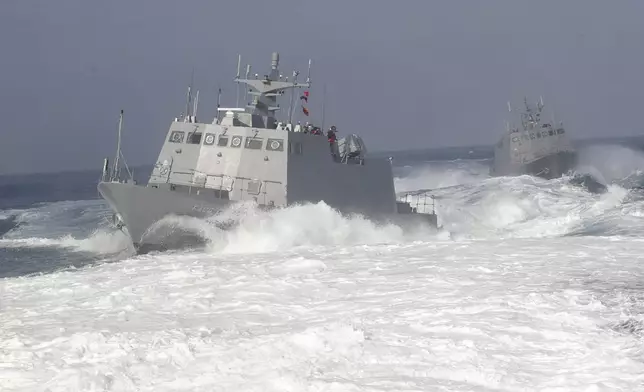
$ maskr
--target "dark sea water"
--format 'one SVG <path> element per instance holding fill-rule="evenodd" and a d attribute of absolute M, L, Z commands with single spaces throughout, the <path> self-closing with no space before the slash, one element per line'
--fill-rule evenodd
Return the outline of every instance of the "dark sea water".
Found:
<path fill-rule="evenodd" d="M 102 242 L 95 236 L 119 235 L 111 227 L 108 221 L 111 214 L 106 204 L 101 200 L 96 187 L 101 175 L 100 169 L 76 172 L 44 173 L 0 176 L 0 278 L 50 272 L 66 268 L 77 268 L 100 262 L 117 260 L 125 247 L 116 247 L 113 252 L 93 248 L 92 243 Z M 144 182 L 152 167 L 135 168 L 142 175 L 136 175 L 137 179 Z M 107 237 L 102 241 L 109 242 Z"/>

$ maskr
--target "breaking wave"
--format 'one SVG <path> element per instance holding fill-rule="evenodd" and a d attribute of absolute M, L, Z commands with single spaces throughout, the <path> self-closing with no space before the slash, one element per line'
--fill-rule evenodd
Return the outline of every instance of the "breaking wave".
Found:
<path fill-rule="evenodd" d="M 462 186 L 436 191 L 437 209 L 446 229 L 458 236 L 469 238 L 553 237 L 584 233 L 591 226 L 596 226 L 599 222 L 610 223 L 603 232 L 593 232 L 592 235 L 607 235 L 626 234 L 618 230 L 621 224 L 632 218 L 639 219 L 638 215 L 632 215 L 623 207 L 630 206 L 635 213 L 640 210 L 640 203 L 633 205 L 628 190 L 612 184 L 606 193 L 599 195 L 592 194 L 578 187 L 572 186 L 563 180 L 555 181 L 545 181 L 526 176 L 521 177 L 489 179 L 474 186 Z"/>
<path fill-rule="evenodd" d="M 168 234 L 163 228 L 188 232 L 203 239 L 208 251 L 226 253 L 249 253 L 282 251 L 302 247 L 348 246 L 362 244 L 378 244 L 416 240 L 424 240 L 435 237 L 436 232 L 419 230 L 412 233 L 394 225 L 378 225 L 360 216 L 346 217 L 322 202 L 317 204 L 307 204 L 266 212 L 249 203 L 239 203 L 215 217 L 202 219 L 188 217 L 170 216 L 159 222 L 152 231 L 158 230 L 163 236 Z M 105 218 L 109 213 L 106 206 L 100 211 L 93 202 L 65 210 L 59 203 L 21 212 L 19 218 L 23 224 L 0 239 L 0 248 L 33 248 L 54 247 L 79 252 L 87 252 L 107 255 L 117 253 L 133 253 L 126 235 L 121 231 L 109 228 Z M 78 230 L 74 233 L 59 234 L 63 229 L 74 225 L 85 226 L 86 231 Z M 223 221 L 235 221 L 234 227 L 229 230 L 218 229 L 217 224 Z M 83 222 L 88 209 L 97 217 L 91 222 Z"/>
<path fill-rule="evenodd" d="M 581 187 L 570 184 L 566 178 L 548 181 L 528 176 L 489 178 L 487 162 L 479 160 L 462 160 L 425 163 L 421 166 L 397 168 L 396 187 L 399 192 L 419 190 L 415 198 L 431 195 L 436 196 L 436 210 L 444 230 L 438 233 L 422 231 L 408 233 L 393 225 L 377 225 L 359 216 L 345 217 L 324 203 L 295 206 L 270 212 L 262 211 L 249 204 L 239 204 L 215 218 L 205 220 L 185 217 L 169 217 L 159 224 L 179 227 L 203 238 L 209 252 L 250 253 L 280 251 L 301 247 L 344 246 L 467 238 L 476 239 L 528 237 L 585 236 L 644 236 L 644 192 L 638 189 L 643 183 L 644 155 L 624 148 L 603 146 L 599 151 L 591 149 L 585 150 L 580 171 L 601 173 L 601 180 L 609 184 L 607 192 L 595 195 Z M 76 252 L 86 252 L 103 255 L 132 253 L 127 237 L 119 231 L 112 229 L 107 221 L 111 213 L 101 200 L 47 203 L 20 210 L 0 211 L 0 248 L 17 248 L 54 247 Z M 237 225 L 231 230 L 223 231 L 215 225 L 223 220 L 233 220 Z"/>
<path fill-rule="evenodd" d="M 315 204 L 308 204 L 270 211 L 263 211 L 250 204 L 240 204 L 218 216 L 206 220 L 186 217 L 167 217 L 162 224 L 174 225 L 197 234 L 206 240 L 208 251 L 222 253 L 257 253 L 290 250 L 303 247 L 318 247 L 364 245 L 395 243 L 436 238 L 436 231 L 419 229 L 413 232 L 406 231 L 392 224 L 376 224 L 359 215 L 348 217 L 343 215 L 323 202 Z M 217 229 L 217 222 L 235 220 L 235 226 L 229 230 Z"/>
<path fill-rule="evenodd" d="M 71 235 L 67 235 L 51 238 L 39 237 L 4 239 L 0 239 L 0 248 L 26 248 L 49 247 L 55 247 L 67 249 L 73 251 L 101 254 L 112 254 L 122 252 L 129 250 L 129 240 L 123 232 L 106 229 L 98 229 L 89 236 L 85 238 L 76 238 Z"/>
<path fill-rule="evenodd" d="M 450 161 L 428 161 L 421 165 L 410 166 L 406 166 L 397 170 L 395 181 L 395 185 L 397 192 L 402 192 L 415 191 L 421 189 L 437 189 L 451 187 L 460 185 L 477 183 L 489 177 L 489 163 L 485 160 L 459 160 Z"/>
<path fill-rule="evenodd" d="M 12 210 L 4 211 L 0 217 L 0 222 L 12 221 L 11 226 L 7 225 L 7 229 L 4 233 L 0 233 L 0 249 L 41 248 L 58 248 L 70 251 L 91 253 L 101 255 L 108 255 L 134 251 L 129 246 L 129 240 L 125 234 L 110 227 L 106 218 L 111 212 L 99 201 L 71 201 L 48 203 L 21 210 Z"/>
<path fill-rule="evenodd" d="M 574 185 L 568 177 L 552 180 L 545 180 L 529 176 L 491 178 L 484 163 L 480 161 L 460 161 L 444 162 L 439 165 L 430 164 L 406 171 L 396 182 L 399 192 L 418 190 L 409 200 L 413 202 L 430 195 L 436 196 L 436 208 L 440 222 L 453 238 L 478 238 L 549 237 L 575 235 L 608 236 L 644 236 L 644 194 L 640 189 L 644 184 L 644 154 L 623 147 L 609 146 L 594 146 L 580 151 L 580 164 L 576 172 L 590 174 L 607 186 L 607 192 L 600 194 L 593 194 L 583 187 Z"/>
<path fill-rule="evenodd" d="M 579 160 L 577 171 L 581 173 L 586 173 L 590 174 L 604 184 L 616 183 L 629 188 L 644 186 L 644 154 L 640 151 L 633 150 L 622 146 L 610 145 L 596 145 L 583 148 L 579 150 Z"/>

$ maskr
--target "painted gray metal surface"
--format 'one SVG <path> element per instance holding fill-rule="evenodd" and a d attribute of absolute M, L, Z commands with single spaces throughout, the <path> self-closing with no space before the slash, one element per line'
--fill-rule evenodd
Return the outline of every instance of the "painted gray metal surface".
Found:
<path fill-rule="evenodd" d="M 550 121 L 543 118 L 543 102 L 539 103 L 535 106 L 529 105 L 526 99 L 524 111 L 520 113 L 520 125 L 517 126 L 509 122 L 506 131 L 496 145 L 494 151 L 494 158 L 491 170 L 491 176 L 510 176 L 527 174 L 542 177 L 547 179 L 556 178 L 574 169 L 577 163 L 577 153 L 572 146 L 564 128 L 561 123 L 557 124 L 554 119 Z"/>
<path fill-rule="evenodd" d="M 281 77 L 278 70 L 279 56 L 275 53 L 272 58 L 272 71 L 262 79 L 235 79 L 251 89 L 250 102 L 245 108 L 222 109 L 212 123 L 198 123 L 193 112 L 172 122 L 147 185 L 143 186 L 119 181 L 103 181 L 98 186 L 99 191 L 126 227 L 136 247 L 162 240 L 151 239 L 146 234 L 155 223 L 170 215 L 204 217 L 222 210 L 239 201 L 252 201 L 264 208 L 277 208 L 297 204 L 322 201 L 343 213 L 360 213 L 378 222 L 391 222 L 407 227 L 420 224 L 437 227 L 436 214 L 418 214 L 407 204 L 397 202 L 391 164 L 388 159 L 372 159 L 366 156 L 366 146 L 359 136 L 350 134 L 331 147 L 325 135 L 316 135 L 306 132 L 297 124 L 277 122 L 277 98 L 286 91 L 310 86 L 309 78 L 305 83 L 298 82 L 295 73 L 291 82 Z"/>
<path fill-rule="evenodd" d="M 158 224 L 165 218 L 175 215 L 202 218 L 208 217 L 230 205 L 230 201 L 196 195 L 137 185 L 131 183 L 109 182 L 102 182 L 98 184 L 98 189 L 101 195 L 118 215 L 118 218 L 125 226 L 134 246 L 138 249 L 144 244 L 148 244 L 152 248 L 164 249 L 163 242 L 167 240 L 164 233 L 159 231 L 173 230 L 173 227 L 164 227 Z M 169 244 L 166 248 L 173 248 Z"/>

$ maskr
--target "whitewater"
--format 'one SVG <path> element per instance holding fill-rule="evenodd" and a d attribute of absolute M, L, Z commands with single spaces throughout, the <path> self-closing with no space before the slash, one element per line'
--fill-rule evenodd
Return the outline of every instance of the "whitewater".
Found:
<path fill-rule="evenodd" d="M 224 233 L 204 220 L 180 218 L 169 222 L 198 232 L 209 241 L 205 247 L 135 256 L 124 234 L 108 227 L 109 209 L 99 200 L 66 200 L 0 210 L 0 220 L 16 219 L 16 225 L 0 236 L 0 391 L 587 391 L 644 391 L 644 194 L 639 188 L 644 182 L 642 153 L 615 147 L 588 151 L 582 168 L 609 184 L 606 194 L 593 194 L 562 179 L 547 181 L 529 177 L 489 178 L 486 160 L 421 162 L 397 169 L 396 190 L 435 195 L 441 231 L 405 234 L 395 226 L 377 226 L 359 217 L 344 218 L 321 202 L 267 213 L 245 205 L 244 218 L 236 229 Z"/>

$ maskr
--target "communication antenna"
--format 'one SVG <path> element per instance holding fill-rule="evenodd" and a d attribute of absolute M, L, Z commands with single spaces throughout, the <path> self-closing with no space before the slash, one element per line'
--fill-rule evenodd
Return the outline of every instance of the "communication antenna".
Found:
<path fill-rule="evenodd" d="M 294 109 L 294 95 L 295 93 L 294 88 L 297 84 L 297 77 L 300 73 L 297 71 L 293 71 L 293 88 L 290 89 L 290 93 L 291 97 L 290 96 L 289 115 L 289 124 L 293 123 L 292 122 L 292 118 Z"/>
<path fill-rule="evenodd" d="M 198 106 L 199 96 L 199 90 L 197 90 L 195 98 L 193 108 L 193 112 L 194 120 L 196 123 L 196 118 Z"/>
<path fill-rule="evenodd" d="M 122 127 L 124 112 L 121 108 L 119 119 L 118 131 L 117 136 L 117 146 L 112 175 L 110 180 L 112 181 L 118 179 L 119 175 L 118 171 L 119 169 L 119 160 L 121 153 L 121 141 Z"/>
<path fill-rule="evenodd" d="M 251 72 L 251 68 L 252 68 L 250 64 L 248 64 L 246 68 L 245 80 L 246 79 L 248 79 Z M 245 101 L 244 107 L 246 107 L 248 102 L 248 88 L 246 88 L 244 94 L 244 103 Z M 238 107 L 240 106 L 238 105 L 237 105 Z"/>
<path fill-rule="evenodd" d="M 192 97 L 191 92 L 194 79 L 194 67 L 193 67 L 191 75 L 191 79 L 187 94 L 186 111 L 186 117 L 189 121 L 191 114 L 190 109 L 191 109 L 190 105 Z"/>
<path fill-rule="evenodd" d="M 239 54 L 238 57 L 237 71 L 236 75 L 236 79 L 239 79 L 240 77 L 241 65 L 241 54 Z M 239 87 L 239 82 L 237 82 L 237 92 L 236 90 L 237 96 L 236 103 L 236 107 L 239 107 L 240 92 L 239 91 L 240 85 Z"/>
<path fill-rule="evenodd" d="M 217 106 L 217 111 L 216 118 L 218 124 L 219 122 L 219 109 L 221 105 L 221 97 L 222 91 L 220 87 L 218 89 Z"/>
<path fill-rule="evenodd" d="M 311 69 L 312 60 L 310 58 L 308 62 L 308 67 L 306 83 L 310 83 L 310 79 Z"/>

